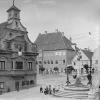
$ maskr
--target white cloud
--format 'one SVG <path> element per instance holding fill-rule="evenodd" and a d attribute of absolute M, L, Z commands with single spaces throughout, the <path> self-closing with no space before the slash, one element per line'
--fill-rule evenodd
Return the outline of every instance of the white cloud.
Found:
<path fill-rule="evenodd" d="M 38 3 L 48 5 L 55 5 L 56 3 L 56 1 L 54 0 L 42 0 Z"/>
<path fill-rule="evenodd" d="M 34 0 L 23 0 L 23 3 L 27 4 L 32 2 Z"/>

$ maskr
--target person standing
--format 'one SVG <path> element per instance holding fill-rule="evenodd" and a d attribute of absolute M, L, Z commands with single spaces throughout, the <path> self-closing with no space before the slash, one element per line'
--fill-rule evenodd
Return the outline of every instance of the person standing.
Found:
<path fill-rule="evenodd" d="M 43 93 L 43 89 L 41 85 L 40 89 L 40 93 Z"/>

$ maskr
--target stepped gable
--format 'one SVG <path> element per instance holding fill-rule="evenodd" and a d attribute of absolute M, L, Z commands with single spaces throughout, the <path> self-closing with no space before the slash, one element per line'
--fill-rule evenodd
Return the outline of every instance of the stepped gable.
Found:
<path fill-rule="evenodd" d="M 93 52 L 92 52 L 88 50 L 82 50 L 87 57 L 91 60 L 93 55 Z"/>
<path fill-rule="evenodd" d="M 74 50 L 71 46 L 71 41 L 69 40 L 64 36 L 63 36 L 61 32 L 53 32 L 53 33 L 39 34 L 39 35 L 36 40 L 35 43 L 37 44 L 38 48 L 38 49 L 49 50 L 60 50 L 67 49 Z"/>

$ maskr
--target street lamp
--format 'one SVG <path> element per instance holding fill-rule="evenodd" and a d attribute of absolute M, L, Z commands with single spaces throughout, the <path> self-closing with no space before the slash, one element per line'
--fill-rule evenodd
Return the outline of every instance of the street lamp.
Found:
<path fill-rule="evenodd" d="M 67 82 L 66 80 L 67 86 L 70 84 L 69 79 L 68 72 L 69 74 L 69 68 L 67 66 L 65 69 L 65 73 L 67 73 Z"/>
<path fill-rule="evenodd" d="M 92 60 L 90 60 L 90 65 L 89 69 L 88 80 L 89 80 L 88 84 L 92 85 L 92 70 L 91 72 L 92 66 Z"/>
<path fill-rule="evenodd" d="M 89 69 L 88 80 L 89 80 L 88 84 L 92 85 L 92 75 L 91 68 L 93 67 L 89 67 L 90 71 Z"/>

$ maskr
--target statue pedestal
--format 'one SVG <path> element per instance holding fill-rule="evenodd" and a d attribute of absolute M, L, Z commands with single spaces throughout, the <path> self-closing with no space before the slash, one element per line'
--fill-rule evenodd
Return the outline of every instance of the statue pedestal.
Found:
<path fill-rule="evenodd" d="M 74 85 L 77 87 L 81 87 L 82 85 L 80 77 L 78 77 L 77 76 L 76 81 Z"/>

